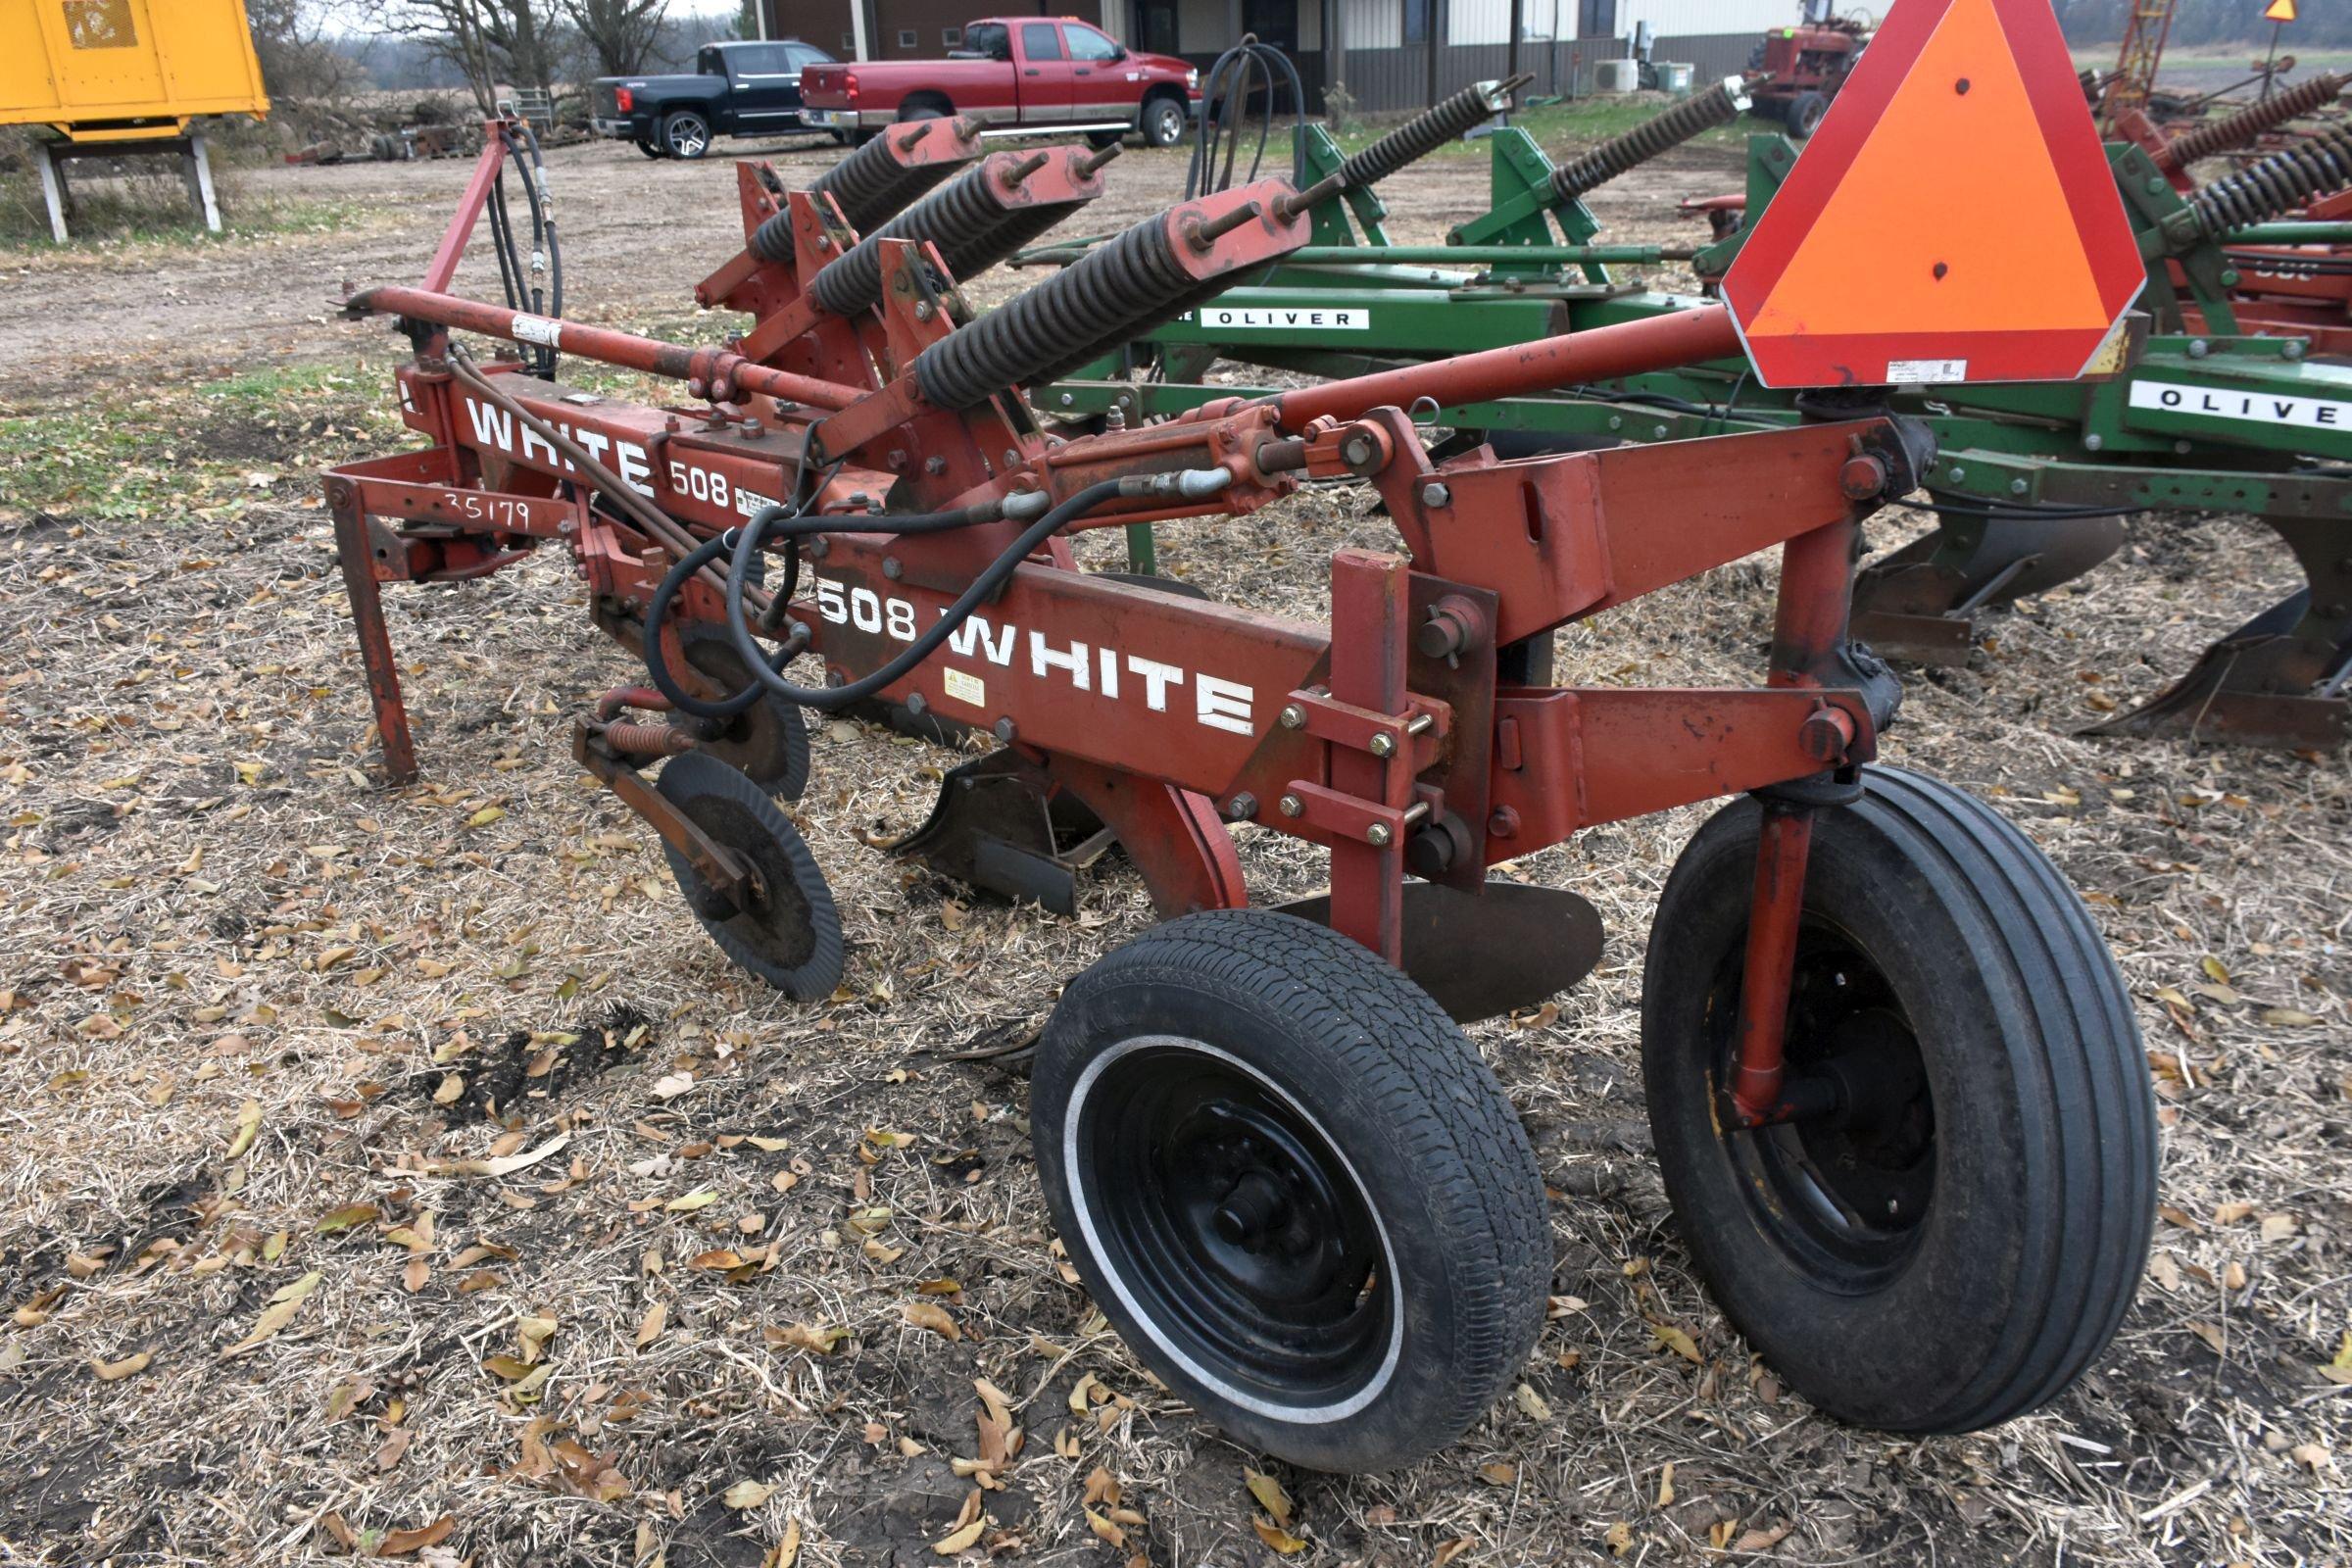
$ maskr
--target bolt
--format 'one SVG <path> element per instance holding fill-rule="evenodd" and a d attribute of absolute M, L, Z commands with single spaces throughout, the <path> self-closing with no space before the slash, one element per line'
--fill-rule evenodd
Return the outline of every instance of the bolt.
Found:
<path fill-rule="evenodd" d="M 1450 507 L 1452 499 L 1449 488 L 1442 482 L 1433 481 L 1424 486 L 1421 496 L 1422 505 L 1431 508 L 1442 508 Z"/>
<path fill-rule="evenodd" d="M 1064 407 L 1074 406 L 1074 395 L 1068 392 L 1064 392 L 1059 395 L 1059 404 Z"/>
<path fill-rule="evenodd" d="M 2241 280 L 2240 273 L 2234 269 L 2225 269 L 2220 275 L 2222 284 L 2227 287 L 2236 287 Z"/>
<path fill-rule="evenodd" d="M 1659 423 L 1653 426 L 1653 438 L 1662 440 L 1666 438 L 1669 433 L 1669 426 L 1663 423 Z"/>
<path fill-rule="evenodd" d="M 1613 432 L 1622 430 L 1623 424 L 1622 416 L 1611 416 L 1607 422 L 1607 428 Z"/>
<path fill-rule="evenodd" d="M 1955 82 L 1955 92 L 1960 95 L 1965 95 L 1969 92 L 1971 85 L 1969 78 L 1961 77 Z"/>
<path fill-rule="evenodd" d="M 1387 759 L 1395 754 L 1396 747 L 1395 737 L 1385 732 L 1373 734 L 1366 747 L 1375 758 Z"/>
<path fill-rule="evenodd" d="M 2280 346 L 2281 357 L 2289 361 L 2301 360 L 2305 352 L 2305 343 L 2299 339 L 2290 339 L 2284 341 Z"/>
<path fill-rule="evenodd" d="M 1018 453 L 1013 449 L 1006 449 L 1004 455 L 1004 464 L 1006 468 L 1017 468 L 1020 465 L 1020 459 Z"/>
<path fill-rule="evenodd" d="M 924 466 L 925 472 L 934 476 L 945 474 L 948 468 L 947 460 L 943 457 L 934 455 L 926 460 Z"/>
<path fill-rule="evenodd" d="M 1242 792 L 1235 795 L 1226 807 L 1226 815 L 1232 820 L 1250 820 L 1257 814 L 1258 804 L 1254 796 L 1249 792 Z"/>
<path fill-rule="evenodd" d="M 1002 716 L 993 725 L 993 732 L 1000 741 L 1008 744 L 1013 741 L 1017 733 L 1017 728 L 1012 718 L 1008 716 Z"/>
<path fill-rule="evenodd" d="M 2083 445 L 2086 451 L 2095 453 L 2101 451 L 2104 445 L 2104 437 L 2096 432 L 2085 435 Z"/>
<path fill-rule="evenodd" d="M 1278 808 L 1285 817 L 1298 817 L 1303 812 L 1303 804 L 1297 795 L 1285 794 L 1277 801 Z"/>
<path fill-rule="evenodd" d="M 1341 445 L 1340 454 L 1344 464 L 1352 468 L 1360 468 L 1372 463 L 1377 454 L 1376 445 L 1369 435 L 1359 431 L 1345 439 Z"/>
<path fill-rule="evenodd" d="M 1955 466 L 1949 469 L 1949 478 L 1956 484 L 1965 480 L 1967 473 L 1965 467 Z"/>
<path fill-rule="evenodd" d="M 1489 831 L 1492 836 L 1504 839 L 1515 837 L 1521 825 L 1519 814 L 1513 807 L 1497 807 L 1490 815 Z"/>
<path fill-rule="evenodd" d="M 1040 152 L 1005 170 L 1004 183 L 1009 186 L 1018 186 L 1030 175 L 1045 166 L 1049 159 L 1049 154 Z"/>
<path fill-rule="evenodd" d="M 897 557 L 885 557 L 882 567 L 885 577 L 894 581 L 902 579 L 904 575 L 904 567 L 902 563 Z"/>
<path fill-rule="evenodd" d="M 1295 730 L 1302 728 L 1305 723 L 1305 713 L 1298 705 L 1291 704 L 1284 707 L 1277 715 L 1282 727 Z"/>
<path fill-rule="evenodd" d="M 1887 467 L 1882 459 L 1872 454 L 1858 454 L 1846 460 L 1840 470 L 1841 493 L 1850 501 L 1859 502 L 1875 500 L 1884 495 L 1888 482 Z"/>
<path fill-rule="evenodd" d="M 825 672 L 825 682 L 828 687 L 839 687 L 847 684 L 848 678 L 845 671 L 838 666 L 828 666 Z"/>
<path fill-rule="evenodd" d="M 1376 848 L 1387 848 L 1393 840 L 1392 830 L 1386 823 L 1376 822 L 1367 827 L 1365 836 L 1367 843 Z"/>
<path fill-rule="evenodd" d="M 830 234 L 820 233 L 815 240 L 815 248 L 821 252 L 830 250 L 834 248 L 834 242 Z"/>
<path fill-rule="evenodd" d="M 927 710 L 927 701 L 920 691 L 909 693 L 905 704 L 906 710 L 911 715 L 920 716 Z"/>
<path fill-rule="evenodd" d="M 1948 264 L 1938 260 L 1934 266 L 1932 271 L 1934 277 L 1939 281 L 1948 275 L 1949 270 Z"/>
<path fill-rule="evenodd" d="M 2187 354 L 2193 359 L 2201 359 L 2207 357 L 2210 352 L 2210 344 L 2203 338 L 2191 339 L 2187 346 Z"/>
<path fill-rule="evenodd" d="M 2174 444 L 2175 455 L 2187 456 L 2193 451 L 2193 444 L 2186 440 L 2177 440 Z"/>
<path fill-rule="evenodd" d="M 926 300 L 917 302 L 913 313 L 916 320 L 928 322 L 936 316 L 936 309 L 930 301 Z"/>
<path fill-rule="evenodd" d="M 1825 709 L 1814 712 L 1800 724 L 1799 739 L 1801 748 L 1809 758 L 1828 765 L 1843 763 L 1852 736 L 1852 721 L 1840 710 Z"/>
<path fill-rule="evenodd" d="M 808 539 L 802 546 L 803 553 L 811 561 L 820 562 L 827 558 L 830 548 L 829 541 L 820 534 Z"/>
<path fill-rule="evenodd" d="M 2011 494 L 2018 496 L 2023 496 L 2027 494 L 2030 488 L 2027 480 L 2021 476 L 2012 480 L 2009 487 Z"/>

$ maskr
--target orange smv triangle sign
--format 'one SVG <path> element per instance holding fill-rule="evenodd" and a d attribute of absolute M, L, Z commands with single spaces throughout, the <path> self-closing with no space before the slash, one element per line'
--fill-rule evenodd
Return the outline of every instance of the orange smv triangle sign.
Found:
<path fill-rule="evenodd" d="M 1752 229 L 1722 287 L 1760 377 L 1768 386 L 2063 379 L 2082 374 L 2147 275 L 2048 0 L 1898 0 L 1795 167 Z"/>
<path fill-rule="evenodd" d="M 2268 20 L 2278 23 L 2289 23 L 2298 20 L 2296 0 L 2272 0 L 2263 14 L 2263 20 Z"/>

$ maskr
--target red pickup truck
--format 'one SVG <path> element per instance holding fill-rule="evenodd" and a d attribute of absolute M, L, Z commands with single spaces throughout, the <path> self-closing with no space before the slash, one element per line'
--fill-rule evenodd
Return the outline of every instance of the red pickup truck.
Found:
<path fill-rule="evenodd" d="M 802 73 L 803 120 L 861 140 L 893 122 L 962 115 L 996 126 L 1079 130 L 1108 139 L 1136 129 L 1151 146 L 1168 146 L 1181 139 L 1200 103 L 1199 72 L 1181 58 L 1134 53 L 1089 24 L 1066 18 L 1010 17 L 976 20 L 962 29 L 963 46 L 944 61 L 864 62 L 808 66 Z"/>

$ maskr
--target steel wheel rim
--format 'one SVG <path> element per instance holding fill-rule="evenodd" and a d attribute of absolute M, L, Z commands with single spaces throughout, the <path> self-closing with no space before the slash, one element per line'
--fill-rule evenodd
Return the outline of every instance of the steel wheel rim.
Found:
<path fill-rule="evenodd" d="M 809 963 L 818 942 L 814 911 L 795 873 L 793 862 L 783 847 L 752 813 L 734 800 L 707 794 L 683 803 L 679 808 L 703 831 L 749 861 L 760 882 L 762 899 L 756 907 L 738 909 L 715 923 L 770 963 L 789 971 Z"/>
<path fill-rule="evenodd" d="M 1402 1320 L 1395 1309 L 1394 1250 L 1361 1180 L 1325 1128 L 1280 1086 L 1230 1053 L 1192 1038 L 1152 1034 L 1120 1042 L 1092 1060 L 1074 1085 L 1064 1118 L 1062 1152 L 1066 1184 L 1080 1232 L 1108 1288 L 1158 1348 L 1218 1396 L 1254 1413 L 1295 1422 L 1327 1422 L 1351 1416 L 1375 1400 L 1396 1372 L 1402 1346 Z M 1218 1221 L 1237 1208 L 1260 1227 L 1242 1236 Z"/>
<path fill-rule="evenodd" d="M 708 144 L 708 135 L 697 121 L 685 120 L 673 126 L 669 139 L 672 150 L 682 156 L 691 157 L 703 150 Z"/>
<path fill-rule="evenodd" d="M 1785 1044 L 1788 1076 L 1824 1071 L 1841 1080 L 1849 1114 L 1724 1133 L 1724 1145 L 1754 1222 L 1788 1258 L 1826 1289 L 1856 1295 L 1882 1288 L 1909 1262 L 1932 1213 L 1938 1152 L 1933 1102 L 1915 1030 L 1885 973 L 1851 933 L 1808 911 L 1800 927 Z M 1736 1056 L 1742 944 L 1736 944 L 1709 1001 L 1708 1016 L 1716 1022 L 1714 1085 L 1729 1083 Z"/>

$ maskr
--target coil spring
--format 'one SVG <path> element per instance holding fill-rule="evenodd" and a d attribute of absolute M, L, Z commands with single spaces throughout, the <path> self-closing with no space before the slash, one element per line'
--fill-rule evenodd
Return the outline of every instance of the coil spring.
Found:
<path fill-rule="evenodd" d="M 995 177 L 1001 168 L 997 154 L 878 227 L 817 273 L 809 288 L 819 304 L 837 315 L 852 315 L 870 308 L 881 296 L 880 241 L 886 238 L 928 242 L 938 247 L 953 275 L 964 278 L 968 258 L 980 252 L 989 236 L 1012 217 Z"/>
<path fill-rule="evenodd" d="M 2333 126 L 2297 145 L 2265 158 L 2199 190 L 2190 201 L 2191 209 L 2208 237 L 2267 221 L 2296 207 L 2313 196 L 2352 184 L 2352 123 Z"/>
<path fill-rule="evenodd" d="M 1098 245 L 1072 266 L 922 351 L 912 366 L 924 398 L 937 407 L 959 412 L 1016 385 L 1056 375 L 1083 364 L 1180 309 L 1201 286 L 1176 258 L 1163 214 L 1136 224 L 1106 244 Z"/>
<path fill-rule="evenodd" d="M 2335 100 L 2351 77 L 2327 73 L 2216 122 L 2202 124 L 2172 138 L 2166 149 L 2165 167 L 2180 170 L 2215 153 L 2254 142 L 2260 135 Z"/>
<path fill-rule="evenodd" d="M 1348 189 L 1359 189 L 1373 184 L 1456 138 L 1497 112 L 1493 97 L 1500 83 L 1482 81 L 1453 94 L 1344 161 L 1341 172 Z"/>
<path fill-rule="evenodd" d="M 937 160 L 909 167 L 900 163 L 897 138 L 886 133 L 861 145 L 808 184 L 808 192 L 830 194 L 853 228 L 862 233 L 901 212 L 957 168 L 955 160 Z M 765 261 L 787 263 L 794 255 L 789 211 L 780 211 L 761 223 L 752 236 L 750 249 Z M 969 134 L 969 122 L 959 119 L 940 122 L 959 135 Z"/>
<path fill-rule="evenodd" d="M 1553 172 L 1550 184 L 1556 196 L 1563 201 L 1577 199 L 1615 177 L 1712 127 L 1732 122 L 1740 111 L 1728 86 L 1719 82 L 1713 87 L 1664 111 L 1643 123 L 1602 143 Z"/>

